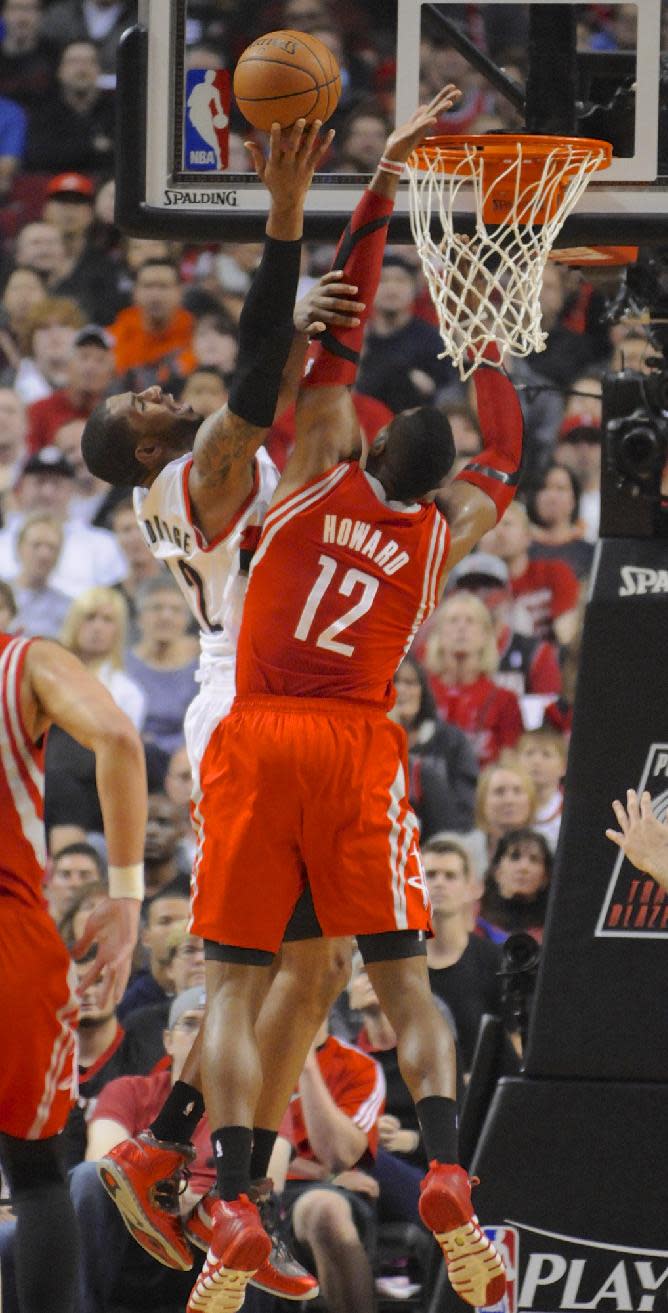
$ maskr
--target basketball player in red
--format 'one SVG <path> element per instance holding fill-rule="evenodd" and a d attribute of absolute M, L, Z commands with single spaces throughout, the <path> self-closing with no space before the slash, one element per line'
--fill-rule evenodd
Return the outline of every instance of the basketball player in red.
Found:
<path fill-rule="evenodd" d="M 16 1279 L 21 1313 L 71 1313 L 75 1289 L 77 1246 L 75 1218 L 56 1146 L 76 1092 L 78 996 L 104 972 L 108 991 L 117 1002 L 128 980 L 143 894 L 143 854 L 146 813 L 145 755 L 135 729 L 101 684 L 72 655 L 49 640 L 27 640 L 2 633 L 0 637 L 0 808 L 2 816 L 2 854 L 0 858 L 0 952 L 3 986 L 0 1013 L 0 1156 L 16 1215 Z M 95 907 L 75 951 L 79 956 L 96 943 L 95 958 L 77 989 L 72 963 L 50 916 L 42 890 L 46 857 L 43 815 L 43 765 L 45 733 L 53 722 L 96 754 L 97 780 L 109 858 L 109 897 Z"/>
<path fill-rule="evenodd" d="M 361 461 L 350 460 L 361 440 L 348 389 L 354 378 L 363 329 L 326 332 L 297 399 L 297 445 L 270 507 L 251 569 L 238 646 L 236 701 L 209 741 L 202 763 L 202 846 L 193 910 L 194 928 L 206 942 L 208 1010 L 203 1043 L 203 1086 L 217 1170 L 218 1193 L 207 1260 L 190 1298 L 189 1310 L 238 1309 L 254 1267 L 263 1261 L 270 1245 L 248 1193 L 253 1115 L 262 1077 L 254 1029 L 270 966 L 293 907 L 307 879 L 324 935 L 356 935 L 378 998 L 397 1035 L 400 1067 L 413 1096 L 431 1166 L 422 1188 L 421 1215 L 441 1243 L 455 1291 L 472 1305 L 496 1303 L 505 1291 L 503 1264 L 474 1217 L 467 1173 L 457 1165 L 454 1051 L 452 1037 L 431 1001 L 423 939 L 429 927 L 429 901 L 417 843 L 417 822 L 407 799 L 406 736 L 388 717 L 395 671 L 420 625 L 437 604 L 449 569 L 492 527 L 511 501 L 519 480 L 523 425 L 516 392 L 504 374 L 487 364 L 476 372 L 476 389 L 486 449 L 448 485 L 441 487 L 456 454 L 448 423 L 439 411 L 425 407 L 396 417 Z M 342 238 L 335 262 L 370 310 L 377 284 L 389 218 L 403 164 L 428 128 L 436 105 L 432 103 L 391 134 L 378 170 Z M 441 94 L 452 103 L 457 92 L 451 87 Z"/>

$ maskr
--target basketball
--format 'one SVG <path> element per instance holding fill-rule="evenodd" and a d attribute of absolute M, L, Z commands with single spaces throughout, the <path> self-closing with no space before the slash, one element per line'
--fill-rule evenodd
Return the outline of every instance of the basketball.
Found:
<path fill-rule="evenodd" d="M 316 37 L 293 30 L 279 30 L 259 36 L 241 55 L 235 70 L 233 84 L 234 93 L 239 109 L 252 126 L 267 132 L 275 121 L 288 128 L 299 118 L 304 118 L 308 124 L 319 118 L 324 123 L 335 110 L 341 94 L 341 78 L 337 61 L 325 44 Z"/>

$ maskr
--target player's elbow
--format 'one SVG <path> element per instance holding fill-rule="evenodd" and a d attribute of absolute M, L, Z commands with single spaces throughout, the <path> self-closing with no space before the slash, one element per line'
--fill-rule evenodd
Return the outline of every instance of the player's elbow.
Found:
<path fill-rule="evenodd" d="M 108 761 L 117 762 L 126 769 L 129 767 L 138 768 L 143 772 L 145 768 L 145 759 L 141 740 L 137 731 L 127 715 L 119 708 L 112 705 L 100 716 L 97 724 L 93 749 L 98 758 L 103 757 Z"/>

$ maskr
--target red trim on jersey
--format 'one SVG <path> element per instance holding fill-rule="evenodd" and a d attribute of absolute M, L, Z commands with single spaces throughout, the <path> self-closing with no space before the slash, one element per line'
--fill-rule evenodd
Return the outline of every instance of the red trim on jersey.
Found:
<path fill-rule="evenodd" d="M 182 473 L 182 485 L 187 519 L 191 526 L 195 535 L 198 548 L 205 553 L 210 552 L 229 536 L 238 522 L 259 492 L 260 479 L 258 460 L 253 459 L 253 482 L 251 490 L 241 506 L 222 531 L 208 543 L 193 519 L 188 483 L 189 476 L 193 463 L 192 457 L 184 466 Z"/>
<path fill-rule="evenodd" d="M 4 722 L 14 763 L 38 818 L 42 820 L 44 815 L 43 792 L 43 764 L 41 758 L 41 753 L 29 739 L 26 740 L 25 747 L 42 778 L 39 786 L 35 784 L 26 765 L 22 751 L 15 735 L 11 720 L 9 698 L 9 673 L 7 669 L 3 683 L 3 712 Z M 17 665 L 14 675 L 13 699 L 22 732 L 25 736 L 25 726 L 21 720 L 19 700 L 20 692 L 20 683 L 24 650 L 20 649 Z M 9 653 L 8 666 L 11 662 L 13 653 Z M 4 648 L 2 655 L 6 653 L 10 644 Z M 14 805 L 18 814 L 18 807 L 14 799 Z"/>

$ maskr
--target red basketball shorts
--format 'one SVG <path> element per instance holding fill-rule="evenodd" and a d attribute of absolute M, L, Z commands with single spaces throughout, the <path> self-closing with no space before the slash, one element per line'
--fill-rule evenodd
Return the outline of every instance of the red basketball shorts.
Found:
<path fill-rule="evenodd" d="M 193 925 L 195 934 L 223 944 L 277 952 L 286 925 L 307 878 L 323 934 L 332 937 L 430 927 L 429 900 L 418 847 L 418 823 L 408 801 L 405 733 L 379 708 L 331 699 L 280 698 L 258 695 L 239 698 L 212 735 L 202 761 L 201 837 L 193 873 Z"/>
<path fill-rule="evenodd" d="M 0 897 L 0 956 L 2 981 L 0 1015 L 0 1130 L 12 1136 L 24 1139 L 46 1138 L 62 1130 L 77 1090 L 77 1025 L 80 1005 L 74 991 L 74 975 L 70 958 L 46 909 L 28 906 L 12 896 Z"/>

